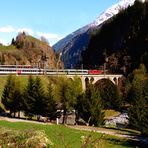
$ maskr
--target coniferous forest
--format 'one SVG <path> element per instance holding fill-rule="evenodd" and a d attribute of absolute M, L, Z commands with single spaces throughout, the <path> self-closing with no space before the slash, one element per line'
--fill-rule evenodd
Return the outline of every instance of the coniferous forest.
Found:
<path fill-rule="evenodd" d="M 139 67 L 140 63 L 143 63 L 146 67 L 147 71 L 148 69 L 148 15 L 148 2 L 142 3 L 136 0 L 134 5 L 124 10 L 121 10 L 120 13 L 108 20 L 103 24 L 101 28 L 99 28 L 97 32 L 96 30 L 91 34 L 90 39 L 90 41 L 87 49 L 82 54 L 83 58 L 82 62 L 83 62 L 85 68 L 98 68 L 106 62 L 107 68 L 111 73 L 123 73 L 127 75 L 128 74 L 134 70 L 134 69 Z"/>
<path fill-rule="evenodd" d="M 63 119 L 62 123 L 65 124 L 67 123 L 67 119 L 68 113 L 74 110 L 76 111 L 76 124 L 79 119 L 83 119 L 85 123 L 91 126 L 103 126 L 105 119 L 104 110 L 113 110 L 121 112 L 124 110 L 128 111 L 129 121 L 128 127 L 140 130 L 142 134 L 147 135 L 148 133 L 147 129 L 148 125 L 148 114 L 147 110 L 148 106 L 148 80 L 145 66 L 141 64 L 139 68 L 134 70 L 130 76 L 124 79 L 124 84 L 122 80 L 118 86 L 114 84 L 108 79 L 99 80 L 94 86 L 91 81 L 87 86 L 86 91 L 82 90 L 82 86 L 80 78 L 76 76 L 73 80 L 65 77 L 58 77 L 48 78 L 46 86 L 43 82 L 42 77 L 36 76 L 29 76 L 26 84 L 24 85 L 18 77 L 10 75 L 7 79 L 6 83 L 3 90 L 1 103 L 4 105 L 5 110 L 10 111 L 10 115 L 16 117 L 20 117 L 20 112 L 24 112 L 25 116 L 31 119 L 35 117 L 38 121 L 40 118 L 40 116 L 47 117 L 51 120 L 62 117 Z"/>

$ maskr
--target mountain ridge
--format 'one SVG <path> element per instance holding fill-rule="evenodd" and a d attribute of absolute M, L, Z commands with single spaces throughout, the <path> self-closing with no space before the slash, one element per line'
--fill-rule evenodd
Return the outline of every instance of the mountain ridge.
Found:
<path fill-rule="evenodd" d="M 106 67 L 110 72 L 111 73 L 122 73 L 127 74 L 127 75 L 133 71 L 133 70 L 138 68 L 140 64 L 144 64 L 147 70 L 148 70 L 148 27 L 147 29 L 148 23 L 148 2 L 142 3 L 138 1 L 136 1 L 133 6 L 130 7 L 122 11 L 106 23 L 103 24 L 100 30 L 96 30 L 93 35 L 92 35 L 87 48 L 83 54 L 82 53 L 83 64 L 84 68 L 91 69 L 102 66 L 106 63 Z"/>
<path fill-rule="evenodd" d="M 16 36 L 16 39 L 13 38 L 12 41 L 11 45 L 8 46 L 0 45 L 0 63 L 3 65 L 31 65 L 35 67 L 37 66 L 43 68 L 50 68 L 52 69 L 57 67 L 57 60 L 58 58 L 56 54 L 53 49 L 49 46 L 48 42 L 43 38 L 40 40 L 32 36 L 28 35 L 24 32 L 20 33 Z M 63 66 L 61 60 L 59 63 L 59 68 L 62 68 Z"/>
<path fill-rule="evenodd" d="M 131 6 L 134 4 L 135 0 L 122 0 L 118 3 L 112 6 L 105 11 L 98 17 L 97 16 L 96 20 L 89 24 L 81 28 L 70 34 L 55 44 L 53 46 L 54 50 L 58 52 L 58 53 L 62 52 L 62 59 L 66 68 L 77 67 L 78 67 L 81 65 L 79 64 L 81 60 L 81 55 L 78 55 L 84 50 L 85 50 L 88 44 L 87 41 L 82 40 L 85 42 L 84 46 L 80 45 L 82 46 L 76 48 L 75 46 L 75 42 L 78 42 L 78 40 L 80 40 L 82 41 L 81 35 L 83 38 L 87 38 L 87 39 L 89 43 L 89 39 L 90 33 L 91 31 L 97 28 L 97 29 L 100 28 L 103 23 L 111 18 L 116 15 L 116 14 L 123 9 L 128 8 L 126 7 Z M 74 61 L 73 60 L 74 58 L 79 59 Z M 86 37 L 83 36 L 87 35 L 86 36 Z M 76 39 L 77 37 L 77 40 Z M 77 55 L 79 56 L 76 56 Z M 72 65 L 74 66 L 71 66 Z"/>

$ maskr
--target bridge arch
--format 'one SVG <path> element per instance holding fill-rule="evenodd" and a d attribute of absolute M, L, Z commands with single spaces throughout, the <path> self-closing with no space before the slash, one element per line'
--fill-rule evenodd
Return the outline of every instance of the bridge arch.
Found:
<path fill-rule="evenodd" d="M 94 84 L 98 81 L 102 79 L 108 79 L 114 83 L 114 84 L 118 85 L 118 79 L 120 78 L 116 77 L 91 77 L 90 79 L 90 83 L 91 81 L 93 85 Z"/>
<path fill-rule="evenodd" d="M 116 84 L 114 83 L 109 79 L 106 79 L 104 78 L 99 80 L 94 84 L 95 88 L 96 88 L 100 91 L 100 95 L 103 101 L 104 107 L 107 109 L 113 109 L 114 107 L 118 108 L 120 104 L 119 102 L 120 102 L 119 96 L 119 92 Z"/>
<path fill-rule="evenodd" d="M 88 83 L 90 83 L 94 84 L 98 81 L 102 79 L 109 79 L 113 84 L 118 85 L 118 83 L 119 79 L 123 76 L 121 75 L 83 75 L 85 76 L 81 76 L 83 90 L 85 90 Z M 87 80 L 87 84 L 86 82 Z"/>
<path fill-rule="evenodd" d="M 105 75 L 78 75 L 77 74 L 78 78 L 79 76 L 82 82 L 82 86 L 83 90 L 85 90 L 88 84 L 93 83 L 91 84 L 95 84 L 98 80 L 104 79 L 108 79 L 112 81 L 112 83 L 115 83 L 113 84 L 118 85 L 119 78 L 123 77 L 121 76 L 123 75 L 112 75 L 107 74 Z M 73 75 L 67 75 L 67 77 L 72 78 L 75 76 Z"/>
<path fill-rule="evenodd" d="M 75 79 L 72 77 L 67 78 L 72 81 Z"/>
<path fill-rule="evenodd" d="M 94 83 L 95 86 L 99 85 L 100 87 L 107 83 L 110 83 L 112 85 L 116 85 L 112 80 L 104 78 L 100 79 Z"/>

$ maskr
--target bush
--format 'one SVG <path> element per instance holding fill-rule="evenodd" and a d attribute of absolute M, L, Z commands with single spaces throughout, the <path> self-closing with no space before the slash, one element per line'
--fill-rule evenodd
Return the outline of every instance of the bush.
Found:
<path fill-rule="evenodd" d="M 27 130 L 22 132 L 23 131 L 16 131 L 9 129 L 4 128 L 0 128 L 0 146 L 5 147 L 30 147 L 34 148 L 39 147 L 47 147 L 53 144 L 47 137 L 44 131 Z"/>

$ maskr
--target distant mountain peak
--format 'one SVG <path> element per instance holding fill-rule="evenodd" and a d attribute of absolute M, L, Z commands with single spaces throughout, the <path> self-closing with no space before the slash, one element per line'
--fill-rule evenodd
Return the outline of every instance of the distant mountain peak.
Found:
<path fill-rule="evenodd" d="M 128 7 L 133 5 L 136 0 L 121 0 L 116 4 L 115 4 L 102 13 L 100 16 L 96 18 L 96 20 L 89 24 L 75 31 L 64 38 L 62 39 L 54 45 L 53 46 L 54 50 L 58 52 L 63 52 L 62 57 L 64 64 L 68 69 L 70 65 L 76 66 L 75 65 L 80 62 L 81 56 L 81 52 L 85 50 L 89 41 L 89 32 L 90 32 L 96 28 L 99 28 L 104 22 L 108 20 L 112 17 L 119 13 L 120 11 L 125 9 Z M 146 0 L 138 0 L 142 2 L 148 1 Z M 83 46 L 82 44 L 83 42 Z"/>
<path fill-rule="evenodd" d="M 132 6 L 134 4 L 135 0 L 120 0 L 119 3 L 115 4 L 109 8 L 98 17 L 97 18 L 91 25 L 92 26 L 98 26 L 113 16 L 119 13 L 119 11 L 128 7 L 128 6 Z"/>
<path fill-rule="evenodd" d="M 66 44 L 70 41 L 75 37 L 80 34 L 84 33 L 85 32 L 90 28 L 95 27 L 100 25 L 107 20 L 118 13 L 121 9 L 124 9 L 134 4 L 135 0 L 120 0 L 119 3 L 115 4 L 102 13 L 99 17 L 97 17 L 95 21 L 75 31 L 70 34 L 64 38 L 62 39 L 54 45 L 53 46 L 56 51 L 58 51 L 58 50 L 63 48 L 65 46 L 65 42 Z"/>

